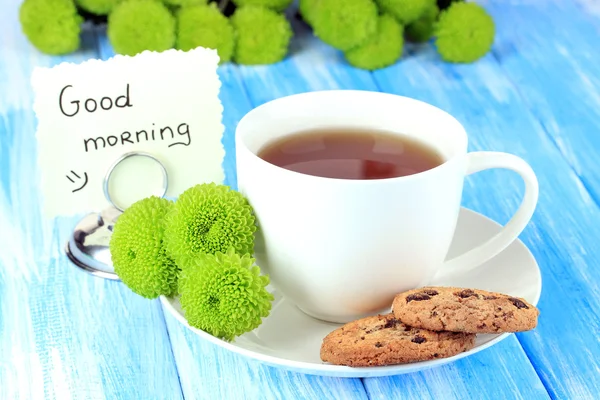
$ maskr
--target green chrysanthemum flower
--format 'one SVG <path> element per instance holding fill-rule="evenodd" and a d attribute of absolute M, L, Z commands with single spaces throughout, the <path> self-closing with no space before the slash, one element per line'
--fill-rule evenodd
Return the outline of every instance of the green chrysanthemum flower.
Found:
<path fill-rule="evenodd" d="M 257 6 L 266 7 L 272 9 L 276 11 L 282 11 L 286 9 L 294 0 L 233 0 L 234 4 L 239 7 L 248 6 Z"/>
<path fill-rule="evenodd" d="M 404 43 L 402 26 L 390 15 L 384 14 L 379 19 L 377 33 L 370 38 L 367 42 L 346 52 L 345 56 L 349 63 L 354 66 L 362 69 L 373 70 L 386 67 L 392 65 L 401 57 Z"/>
<path fill-rule="evenodd" d="M 435 0 L 376 0 L 377 4 L 380 6 L 381 10 L 392 15 L 403 25 L 408 24 L 418 19 L 425 11 L 428 6 L 435 2 Z"/>
<path fill-rule="evenodd" d="M 495 26 L 492 18 L 483 7 L 475 3 L 467 2 L 456 2 L 451 4 L 449 8 L 441 12 L 434 33 L 437 38 L 435 42 L 437 49 L 443 60 L 450 62 L 463 63 L 473 62 L 482 57 L 490 50 L 493 44 L 495 33 Z"/>
<path fill-rule="evenodd" d="M 299 0 L 298 7 L 300 14 L 306 23 L 312 26 L 313 16 L 316 10 L 317 10 L 319 5 L 322 0 Z"/>
<path fill-rule="evenodd" d="M 19 11 L 19 18 L 23 32 L 30 42 L 34 46 L 41 52 L 52 55 L 61 55 L 71 53 L 78 49 L 80 42 L 80 26 L 84 19 L 79 15 L 75 6 L 72 0 L 25 0 L 21 5 Z"/>
<path fill-rule="evenodd" d="M 182 6 L 205 5 L 207 4 L 209 0 L 162 0 L 165 4 L 170 6 L 177 7 Z"/>
<path fill-rule="evenodd" d="M 325 0 L 314 3 L 315 9 L 308 13 L 309 18 L 314 30 L 314 34 L 324 42 L 339 50 L 346 51 L 363 43 L 372 35 L 376 33 L 377 26 L 378 12 L 376 4 L 371 0 Z"/>
<path fill-rule="evenodd" d="M 193 49 L 199 46 L 212 49 L 216 49 L 221 63 L 230 61 L 234 48 L 234 31 L 229 19 L 225 17 L 213 3 L 209 6 L 192 6 L 182 7 L 177 13 L 177 36 L 176 47 L 181 50 L 186 51 Z"/>
<path fill-rule="evenodd" d="M 192 326 L 205 331 L 214 336 L 230 341 L 237 336 L 255 329 L 262 323 L 262 318 L 268 316 L 271 309 L 271 303 L 274 298 L 265 288 L 269 283 L 269 276 L 261 276 L 259 266 L 253 266 L 255 260 L 248 255 L 239 256 L 231 249 L 225 254 L 219 252 L 214 255 L 200 255 L 182 269 L 180 280 L 180 302 L 187 321 Z"/>
<path fill-rule="evenodd" d="M 146 50 L 160 52 L 172 48 L 175 42 L 175 19 L 167 7 L 158 1 L 148 0 L 127 0 L 116 5 L 108 18 L 107 35 L 116 53 L 133 56 Z"/>
<path fill-rule="evenodd" d="M 435 23 L 439 13 L 439 7 L 434 3 L 432 3 L 421 16 L 421 17 L 406 27 L 406 33 L 407 39 L 413 42 L 424 42 L 430 39 L 433 35 Z"/>
<path fill-rule="evenodd" d="M 134 292 L 146 298 L 155 298 L 161 295 L 171 296 L 177 292 L 177 285 L 178 269 L 174 261 L 168 256 L 164 245 L 165 231 L 165 216 L 173 206 L 173 202 L 153 196 L 139 201 L 130 206 L 116 221 L 109 246 L 115 271 L 124 284 Z"/>
<path fill-rule="evenodd" d="M 239 254 L 253 253 L 254 241 L 254 235 L 256 228 L 253 210 L 241 193 L 232 190 L 227 186 L 211 183 L 197 185 L 187 190 L 180 195 L 168 217 L 168 221 L 166 229 L 166 241 L 167 251 L 181 268 L 192 263 L 201 254 L 214 254 L 218 252 L 225 252 L 232 247 Z"/>
<path fill-rule="evenodd" d="M 115 6 L 123 0 L 75 0 L 75 2 L 80 8 L 93 14 L 100 15 L 106 15 L 110 13 Z"/>
<path fill-rule="evenodd" d="M 291 25 L 284 15 L 267 8 L 255 6 L 246 6 L 237 9 L 231 17 L 231 22 L 234 28 L 236 36 L 236 43 L 234 55 L 234 61 L 240 64 L 251 65 L 270 64 L 278 62 L 284 59 L 288 51 L 289 44 L 293 35 Z"/>

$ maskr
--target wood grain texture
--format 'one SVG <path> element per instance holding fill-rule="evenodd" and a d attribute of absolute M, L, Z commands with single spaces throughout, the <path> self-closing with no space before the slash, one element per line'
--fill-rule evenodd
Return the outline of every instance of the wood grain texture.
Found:
<path fill-rule="evenodd" d="M 165 316 L 181 381 L 182 389 L 186 399 L 246 399 L 253 400 L 304 399 L 308 400 L 319 399 L 359 400 L 368 398 L 360 379 L 346 379 L 299 374 L 271 367 L 228 351 L 200 338 L 182 325 L 167 312 Z"/>
<path fill-rule="evenodd" d="M 77 219 L 71 218 L 48 220 L 42 218 L 37 180 L 35 129 L 36 121 L 30 105 L 33 97 L 29 84 L 29 77 L 34 65 L 49 66 L 64 61 L 78 62 L 96 56 L 94 32 L 84 34 L 82 50 L 67 57 L 46 57 L 33 50 L 21 34 L 16 14 L 19 0 L 11 0 L 7 3 L 3 0 L 0 18 L 0 194 L 0 399 L 181 399 L 182 395 L 164 321 L 159 303 L 142 299 L 120 284 L 97 279 L 81 272 L 69 263 L 62 249 Z"/>
<path fill-rule="evenodd" d="M 489 390 L 489 396 L 500 395 L 510 399 L 517 387 L 528 398 L 547 398 L 548 394 L 524 353 L 515 339 L 511 338 L 512 345 L 507 344 L 495 346 L 464 361 L 465 369 L 462 371 L 461 362 L 436 368 L 436 372 L 426 372 L 386 378 L 372 378 L 364 380 L 369 398 L 411 398 L 405 393 L 422 393 L 426 397 L 428 392 L 435 398 L 486 398 L 484 393 Z M 379 90 L 378 82 L 374 80 L 371 73 L 348 66 L 339 53 L 314 38 L 304 24 L 297 23 L 293 25 L 296 31 L 293 56 L 276 65 L 268 67 L 239 67 L 238 70 L 242 77 L 249 96 L 254 106 L 282 96 L 313 90 L 344 89 Z M 460 389 L 450 392 L 434 385 L 430 389 L 428 382 L 450 382 Z M 481 365 L 493 365 L 497 368 L 474 368 Z M 412 85 L 418 87 L 419 79 L 411 79 Z M 461 88 L 461 82 L 456 80 L 455 85 Z M 457 375 L 456 370 L 465 372 Z M 496 382 L 490 389 L 490 382 Z M 436 397 L 443 394 L 448 397 Z"/>
<path fill-rule="evenodd" d="M 42 220 L 35 176 L 35 124 L 29 78 L 34 65 L 50 66 L 65 60 L 79 62 L 91 57 L 107 58 L 113 54 L 104 34 L 86 33 L 82 50 L 66 57 L 41 56 L 22 36 L 16 15 L 20 0 L 3 0 L 0 10 L 0 268 L 0 399 L 140 399 L 281 399 L 406 399 L 524 398 L 593 399 L 600 393 L 600 319 L 596 310 L 600 309 L 600 252 L 595 243 L 600 235 L 600 212 L 594 198 L 599 200 L 600 188 L 595 160 L 598 150 L 598 39 L 600 9 L 593 0 L 581 0 L 575 5 L 566 0 L 545 1 L 480 1 L 492 12 L 499 28 L 493 53 L 473 65 L 452 65 L 441 63 L 431 45 L 407 46 L 405 59 L 393 67 L 372 73 L 349 67 L 338 52 L 313 38 L 304 25 L 297 22 L 291 57 L 279 64 L 261 67 L 223 66 L 218 70 L 223 84 L 221 95 L 225 110 L 226 183 L 236 188 L 234 130 L 239 119 L 254 106 L 288 94 L 332 88 L 380 90 L 421 99 L 449 111 L 465 125 L 471 137 L 470 149 L 507 151 L 522 156 L 533 166 L 540 180 L 541 194 L 538 210 L 522 237 L 540 263 L 544 278 L 540 325 L 535 331 L 519 334 L 485 351 L 452 364 L 410 375 L 360 380 L 317 377 L 285 372 L 233 355 L 195 336 L 162 310 L 158 302 L 144 300 L 120 284 L 91 278 L 72 267 L 63 255 L 62 246 L 77 219 Z M 489 171 L 467 179 L 464 204 L 504 224 L 521 201 L 522 184 L 515 176 L 503 171 Z"/>
<path fill-rule="evenodd" d="M 600 36 L 600 16 L 572 1 L 557 1 L 513 4 L 508 8 L 504 1 L 495 0 L 484 3 L 493 15 L 497 25 L 497 42 L 493 55 L 524 100 L 525 106 L 535 115 L 597 202 L 600 202 L 600 176 L 597 172 L 597 159 L 600 155 L 600 128 L 598 124 L 600 117 L 600 52 L 597 47 Z M 582 4 L 591 7 L 592 1 L 587 1 Z M 534 19 L 536 24 L 526 23 Z"/>
<path fill-rule="evenodd" d="M 492 400 L 503 399 L 519 400 L 542 399 L 550 398 L 540 380 L 532 380 L 531 376 L 536 374 L 532 365 L 528 363 L 513 362 L 510 357 L 490 357 L 484 356 L 490 349 L 450 364 L 445 368 L 434 368 L 418 373 L 400 377 L 374 378 L 363 380 L 371 400 L 391 400 L 416 399 L 424 400 L 451 399 L 461 400 L 466 399 L 488 399 Z M 516 338 L 513 336 L 493 347 L 496 353 L 526 357 L 521 346 Z"/>
<path fill-rule="evenodd" d="M 599 306 L 600 254 L 595 243 L 600 234 L 600 213 L 592 198 L 550 138 L 539 119 L 527 111 L 527 105 L 511 80 L 506 77 L 492 53 L 473 65 L 454 65 L 438 63 L 434 49 L 430 46 L 415 47 L 410 60 L 374 74 L 379 86 L 387 91 L 417 98 L 442 108 L 458 118 L 465 126 L 470 136 L 470 150 L 491 150 L 511 152 L 525 158 L 537 173 L 541 190 L 538 208 L 531 223 L 521 236 L 541 265 L 544 286 L 539 306 L 541 310 L 540 324 L 535 331 L 517 335 L 528 356 L 552 397 L 590 399 L 600 392 L 600 383 L 598 379 L 600 346 L 598 339 L 600 323 L 597 312 Z M 464 204 L 487 215 L 500 222 L 505 222 L 519 204 L 522 188 L 518 178 L 505 171 L 487 171 L 467 179 Z M 578 148 L 577 152 L 587 152 L 586 148 Z"/>

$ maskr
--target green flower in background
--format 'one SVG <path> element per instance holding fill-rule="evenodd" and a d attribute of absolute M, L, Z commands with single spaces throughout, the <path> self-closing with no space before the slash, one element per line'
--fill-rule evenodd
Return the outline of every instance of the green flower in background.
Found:
<path fill-rule="evenodd" d="M 482 57 L 490 50 L 493 44 L 495 33 L 495 26 L 492 18 L 483 7 L 475 3 L 464 2 L 454 2 L 448 8 L 440 13 L 439 19 L 435 27 L 436 47 L 443 60 L 458 63 L 468 63 L 473 62 Z"/>
<path fill-rule="evenodd" d="M 214 254 L 218 252 L 225 252 L 232 247 L 239 254 L 252 254 L 254 245 L 254 234 L 256 230 L 255 220 L 252 209 L 242 194 L 231 189 L 227 186 L 212 183 L 197 185 L 185 191 L 179 196 L 167 218 L 166 235 L 166 245 L 169 255 L 173 257 L 180 268 L 193 264 L 198 257 L 203 254 Z"/>
<path fill-rule="evenodd" d="M 369 38 L 365 43 L 346 52 L 345 56 L 348 62 L 352 65 L 359 68 L 370 70 L 378 69 L 392 65 L 401 57 L 404 43 L 402 26 L 390 15 L 384 14 L 379 19 L 377 33 Z"/>
<path fill-rule="evenodd" d="M 232 0 L 235 5 L 239 7 L 248 6 L 257 6 L 264 7 L 272 9 L 276 11 L 282 11 L 286 9 L 294 0 Z"/>
<path fill-rule="evenodd" d="M 292 4 L 291 0 L 23 0 L 19 16 L 24 34 L 37 49 L 46 54 L 57 55 L 72 53 L 79 48 L 81 25 L 85 18 L 94 23 L 107 23 L 107 35 L 115 53 L 133 56 L 144 51 L 160 52 L 174 48 L 185 51 L 200 47 L 216 49 L 222 63 L 230 61 L 244 65 L 265 65 L 280 62 L 286 57 L 294 33 L 291 25 L 283 11 Z M 407 41 L 424 42 L 433 37 L 441 58 L 448 62 L 473 62 L 487 53 L 491 48 L 495 34 L 494 20 L 479 4 L 462 0 L 299 0 L 299 13 L 312 29 L 314 35 L 323 42 L 343 52 L 349 64 L 360 68 L 372 70 L 388 65 L 396 51 L 404 46 L 404 39 L 394 35 L 397 30 L 383 15 L 395 17 Z M 385 27 L 378 26 L 384 21 Z"/>
<path fill-rule="evenodd" d="M 376 4 L 371 0 L 323 0 L 319 1 L 311 0 L 314 8 L 308 15 L 314 30 L 314 34 L 324 42 L 340 50 L 345 51 L 362 44 L 368 40 L 370 36 L 375 34 L 377 30 L 378 10 Z"/>
<path fill-rule="evenodd" d="M 173 206 L 173 202 L 153 196 L 136 202 L 124 211 L 116 221 L 109 246 L 112 260 L 116 273 L 125 285 L 137 294 L 146 298 L 155 298 L 161 295 L 171 296 L 177 293 L 177 286 L 178 268 L 172 259 L 167 255 L 164 243 L 165 235 L 165 216 Z"/>
<path fill-rule="evenodd" d="M 322 0 L 299 0 L 298 5 L 298 10 L 304 21 L 312 26 L 313 16 L 319 5 Z"/>
<path fill-rule="evenodd" d="M 234 61 L 240 64 L 252 65 L 276 63 L 284 59 L 288 51 L 288 47 L 293 34 L 290 23 L 285 16 L 267 8 L 252 6 L 246 6 L 237 9 L 230 19 L 236 33 L 236 47 L 234 55 Z"/>
<path fill-rule="evenodd" d="M 180 280 L 180 302 L 186 319 L 190 325 L 219 338 L 229 341 L 242 334 L 250 331 L 261 325 L 263 317 L 267 317 L 271 309 L 271 303 L 274 298 L 265 288 L 269 283 L 269 276 L 261 276 L 259 267 L 253 265 L 255 260 L 248 255 L 239 256 L 231 248 L 226 254 L 218 252 L 214 255 L 204 254 L 196 257 L 182 269 Z"/>
<path fill-rule="evenodd" d="M 177 13 L 177 33 L 176 48 L 186 51 L 200 46 L 217 50 L 221 63 L 230 61 L 234 50 L 234 33 L 233 28 L 229 20 L 211 2 L 211 6 L 192 6 L 182 7 Z"/>
<path fill-rule="evenodd" d="M 407 39 L 413 42 L 424 42 L 430 39 L 434 32 L 435 25 L 439 12 L 438 6 L 433 2 L 418 19 L 406 27 L 406 33 Z"/>
<path fill-rule="evenodd" d="M 376 0 L 381 10 L 394 16 L 401 24 L 405 25 L 415 21 L 420 17 L 431 4 L 435 3 L 435 0 Z"/>
<path fill-rule="evenodd" d="M 126 0 L 75 0 L 75 2 L 81 9 L 93 14 L 100 15 L 105 15 L 109 14 L 116 5 L 121 2 Z"/>
<path fill-rule="evenodd" d="M 159 52 L 172 48 L 175 43 L 175 19 L 167 7 L 158 1 L 150 0 L 127 0 L 117 5 L 108 17 L 108 24 L 107 35 L 116 53 L 133 56 L 146 50 Z"/>
<path fill-rule="evenodd" d="M 52 55 L 62 55 L 70 53 L 78 49 L 80 45 L 80 26 L 84 19 L 79 15 L 75 6 L 72 0 L 25 0 L 21 5 L 19 11 L 19 18 L 23 32 L 33 46 L 42 52 Z"/>
<path fill-rule="evenodd" d="M 154 0 L 157 1 L 162 1 L 167 5 L 176 7 L 180 6 L 184 7 L 186 6 L 201 5 L 205 5 L 207 4 L 209 0 Z"/>

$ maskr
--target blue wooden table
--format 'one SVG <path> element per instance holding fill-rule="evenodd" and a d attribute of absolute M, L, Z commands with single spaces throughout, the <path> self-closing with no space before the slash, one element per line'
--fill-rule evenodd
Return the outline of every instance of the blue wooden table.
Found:
<path fill-rule="evenodd" d="M 377 90 L 413 97 L 440 107 L 457 117 L 469 131 L 471 150 L 507 151 L 521 156 L 531 164 L 540 179 L 540 202 L 532 221 L 521 237 L 539 262 L 544 277 L 538 329 L 513 336 L 484 351 L 454 363 L 419 373 L 384 378 L 340 379 L 296 374 L 268 367 L 222 350 L 194 335 L 161 309 L 159 301 L 144 300 L 119 283 L 93 278 L 70 265 L 62 248 L 78 218 L 42 219 L 36 162 L 35 122 L 29 78 L 34 66 L 52 66 L 64 61 L 79 62 L 91 58 L 107 59 L 114 54 L 102 30 L 85 32 L 81 51 L 65 57 L 48 57 L 34 50 L 21 33 L 17 17 L 20 0 L 0 1 L 0 399 L 437 399 L 591 399 L 600 397 L 600 169 L 597 161 L 600 154 L 600 3 L 596 0 L 481 0 L 497 22 L 497 38 L 492 52 L 472 65 L 451 65 L 440 62 L 431 44 L 406 48 L 404 59 L 392 67 L 372 73 L 348 67 L 338 52 L 320 42 L 298 21 L 290 56 L 279 64 L 261 67 L 222 65 L 219 70 L 224 108 L 227 184 L 236 185 L 233 137 L 236 124 L 247 111 L 269 100 L 299 92 L 336 88 Z M 522 191 L 520 180 L 508 172 L 490 171 L 467 179 L 463 204 L 504 224 L 517 207 Z"/>

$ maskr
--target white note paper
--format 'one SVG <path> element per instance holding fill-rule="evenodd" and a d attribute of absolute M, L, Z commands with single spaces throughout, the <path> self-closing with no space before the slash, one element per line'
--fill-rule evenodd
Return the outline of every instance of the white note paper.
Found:
<path fill-rule="evenodd" d="M 169 174 L 167 197 L 174 197 L 195 184 L 209 182 L 222 183 L 224 176 L 222 165 L 224 154 L 222 142 L 222 106 L 219 99 L 220 81 L 217 74 L 219 59 L 215 50 L 198 48 L 187 52 L 171 50 L 160 53 L 146 51 L 134 57 L 118 55 L 106 61 L 90 60 L 80 64 L 63 63 L 53 68 L 36 68 L 31 76 L 35 95 L 34 109 L 38 120 L 37 134 L 38 156 L 44 207 L 47 216 L 72 215 L 83 212 L 98 211 L 110 205 L 104 195 L 103 182 L 107 170 L 121 155 L 134 151 L 146 152 L 159 159 Z M 162 180 L 159 168 L 153 167 L 139 156 L 123 162 L 122 175 L 111 178 L 110 193 L 116 203 L 118 197 L 132 201 L 161 191 Z M 129 177 L 124 178 L 123 170 L 129 171 Z"/>

